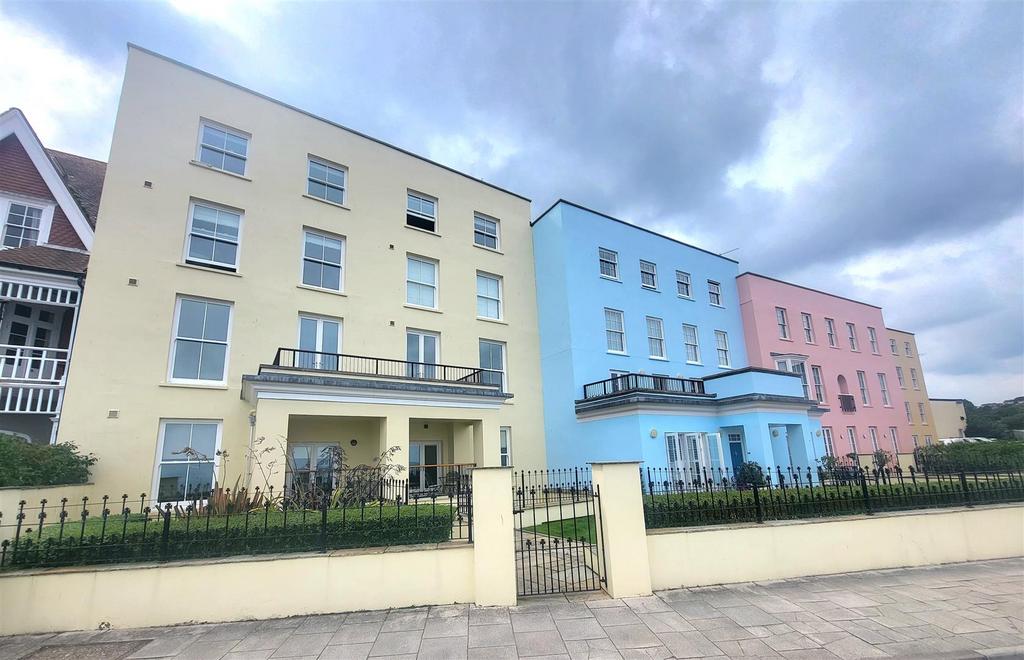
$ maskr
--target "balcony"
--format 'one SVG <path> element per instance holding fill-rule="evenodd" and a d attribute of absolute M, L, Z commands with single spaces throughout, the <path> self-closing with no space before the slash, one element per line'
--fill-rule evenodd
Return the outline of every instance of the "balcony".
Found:
<path fill-rule="evenodd" d="M 646 393 L 705 396 L 705 390 L 703 381 L 694 379 L 686 379 L 640 374 L 626 374 L 583 385 L 583 401 L 597 399 L 614 395 L 632 393 Z"/>
<path fill-rule="evenodd" d="M 34 347 L 15 344 L 0 344 L 0 413 L 55 414 L 59 412 L 62 399 L 64 380 L 67 369 L 69 351 L 65 348 Z"/>
<path fill-rule="evenodd" d="M 287 390 L 293 399 L 320 397 L 344 397 L 347 401 L 379 399 L 415 399 L 419 401 L 434 400 L 450 404 L 458 401 L 491 407 L 499 405 L 512 396 L 504 391 L 504 374 L 500 371 L 476 367 L 410 361 L 383 357 L 333 353 L 283 347 L 278 349 L 272 363 L 260 365 L 258 375 L 242 375 L 243 399 L 252 402 L 273 392 L 279 395 Z"/>
<path fill-rule="evenodd" d="M 852 413 L 856 412 L 856 407 L 854 395 L 844 394 L 839 394 L 840 408 L 841 411 L 847 413 Z"/>

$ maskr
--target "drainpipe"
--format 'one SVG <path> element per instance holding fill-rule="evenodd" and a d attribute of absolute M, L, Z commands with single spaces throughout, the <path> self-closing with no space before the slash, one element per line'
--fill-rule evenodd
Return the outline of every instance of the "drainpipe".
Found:
<path fill-rule="evenodd" d="M 69 336 L 67 362 L 61 384 L 61 391 L 59 397 L 57 414 L 54 420 L 51 433 L 50 444 L 52 445 L 56 444 L 59 428 L 64 396 L 68 377 L 72 362 L 72 353 L 76 335 L 80 311 L 84 296 L 84 283 L 85 279 L 84 275 L 79 275 L 76 279 L 79 294 L 77 303 L 74 308 L 71 331 Z"/>
<path fill-rule="evenodd" d="M 246 469 L 245 484 L 246 492 L 250 490 L 253 467 L 253 458 L 255 434 L 256 415 L 256 411 L 252 410 L 249 414 L 249 420 L 250 430 L 248 448 L 246 459 Z"/>

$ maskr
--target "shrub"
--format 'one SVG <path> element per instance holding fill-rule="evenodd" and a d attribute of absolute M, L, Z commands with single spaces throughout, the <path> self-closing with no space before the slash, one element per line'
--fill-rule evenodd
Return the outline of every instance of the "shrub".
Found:
<path fill-rule="evenodd" d="M 757 462 L 749 461 L 742 463 L 736 471 L 736 487 L 741 489 L 750 488 L 755 486 L 762 487 L 765 485 L 765 480 L 761 466 Z"/>
<path fill-rule="evenodd" d="M 16 437 L 0 434 L 0 487 L 11 486 L 40 486 L 78 484 L 87 482 L 90 467 L 97 461 L 92 455 L 81 455 L 74 444 L 66 443 L 54 445 L 28 443 Z"/>
<path fill-rule="evenodd" d="M 917 449 L 917 467 L 939 472 L 978 471 L 991 470 L 1019 470 L 1024 468 L 1024 442 L 1017 440 L 999 440 L 990 442 L 958 442 L 945 445 L 935 445 Z"/>

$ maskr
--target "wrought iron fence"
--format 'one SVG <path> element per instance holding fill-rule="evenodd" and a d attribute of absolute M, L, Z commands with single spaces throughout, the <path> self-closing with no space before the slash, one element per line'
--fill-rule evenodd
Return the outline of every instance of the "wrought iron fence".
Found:
<path fill-rule="evenodd" d="M 693 379 L 687 379 L 632 373 L 617 376 L 591 383 L 583 384 L 583 399 L 599 398 L 615 394 L 631 392 L 646 392 L 670 394 L 705 395 L 704 381 Z"/>
<path fill-rule="evenodd" d="M 734 473 L 727 469 L 708 469 L 641 468 L 641 481 L 646 528 L 658 528 L 812 518 L 916 509 L 1024 501 L 1024 474 L 1020 471 L 979 471 L 951 473 L 935 473 L 897 467 L 867 471 L 861 468 L 845 466 L 833 471 L 807 468 L 744 469 Z"/>
<path fill-rule="evenodd" d="M 379 483 L 379 494 L 356 501 L 343 497 L 341 489 L 297 492 L 283 495 L 274 492 L 216 489 L 203 500 L 177 504 L 153 502 L 143 495 L 133 499 L 126 495 L 96 499 L 20 502 L 17 511 L 0 513 L 0 570 L 24 568 L 153 561 L 291 552 L 325 551 L 347 548 L 434 543 L 458 540 L 472 542 L 472 487 L 468 480 L 447 492 L 418 493 L 410 490 L 404 480 L 389 480 Z"/>
<path fill-rule="evenodd" d="M 592 497 L 591 471 L 589 467 L 574 467 L 555 469 L 516 471 L 513 475 L 513 493 L 516 506 L 522 508 L 533 502 L 540 502 L 541 498 L 560 499 L 579 502 Z"/>
<path fill-rule="evenodd" d="M 282 347 L 276 351 L 273 366 L 307 370 L 324 371 L 364 376 L 376 376 L 384 378 L 407 379 L 469 385 L 491 386 L 501 389 L 503 382 L 503 375 L 501 371 L 481 368 L 400 360 L 388 358 L 333 353 Z"/>

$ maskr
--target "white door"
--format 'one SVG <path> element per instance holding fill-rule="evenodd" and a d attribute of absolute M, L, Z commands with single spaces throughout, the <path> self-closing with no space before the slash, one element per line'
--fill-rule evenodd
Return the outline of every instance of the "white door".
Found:
<path fill-rule="evenodd" d="M 427 490 L 435 488 L 439 485 L 440 444 L 436 442 L 410 442 L 409 447 L 410 451 L 409 470 L 411 490 Z"/>
<path fill-rule="evenodd" d="M 57 379 L 57 366 L 53 359 L 56 354 L 40 350 L 31 350 L 55 347 L 59 339 L 61 322 L 61 317 L 53 310 L 26 304 L 9 302 L 4 306 L 2 326 L 0 324 L 0 344 L 21 348 L 5 348 L 2 361 L 2 376 L 8 378 Z"/>
<path fill-rule="evenodd" d="M 296 366 L 309 369 L 338 370 L 341 341 L 341 320 L 304 315 L 299 316 L 299 352 L 296 362 Z"/>
<path fill-rule="evenodd" d="M 439 354 L 439 338 L 438 334 L 419 331 L 407 330 L 407 348 L 408 376 L 413 378 L 436 379 Z"/>

